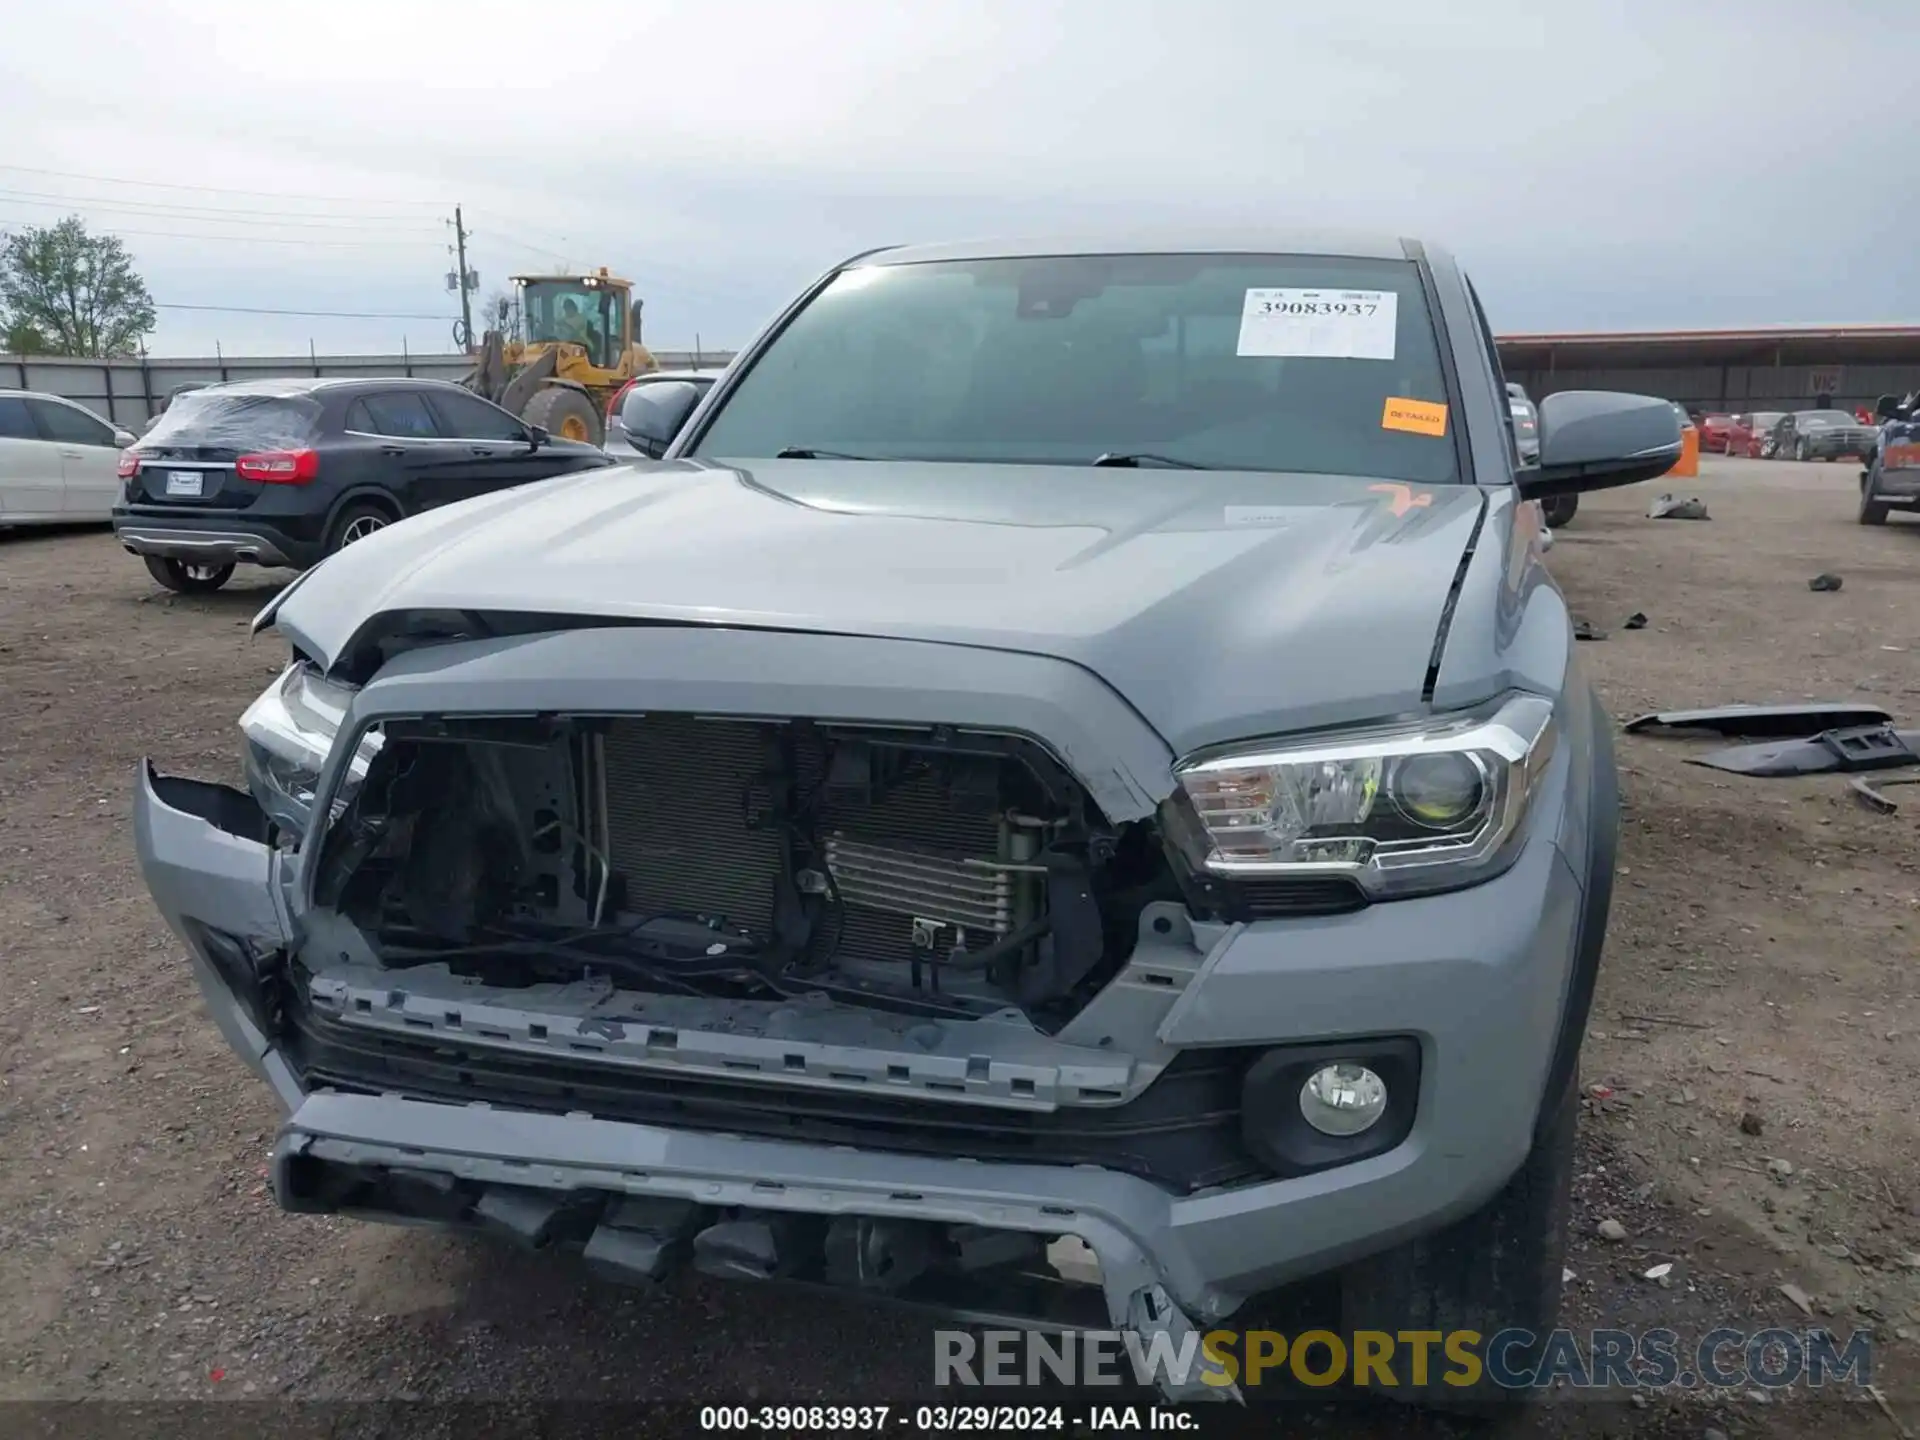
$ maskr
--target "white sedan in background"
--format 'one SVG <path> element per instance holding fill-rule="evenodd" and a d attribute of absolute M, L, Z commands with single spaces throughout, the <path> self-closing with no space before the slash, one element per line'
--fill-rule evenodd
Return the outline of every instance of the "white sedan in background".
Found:
<path fill-rule="evenodd" d="M 117 471 L 120 450 L 136 442 L 133 434 L 112 426 L 81 405 L 56 395 L 0 388 L 0 530 L 13 525 L 107 523 L 122 488 Z"/>

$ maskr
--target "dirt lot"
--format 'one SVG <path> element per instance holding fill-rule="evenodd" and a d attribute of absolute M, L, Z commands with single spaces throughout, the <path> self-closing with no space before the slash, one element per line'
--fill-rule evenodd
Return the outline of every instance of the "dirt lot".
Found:
<path fill-rule="evenodd" d="M 142 754 L 184 773 L 236 779 L 236 715 L 281 664 L 280 645 L 245 629 L 276 577 L 258 572 L 209 600 L 168 598 L 101 532 L 0 537 L 0 1295 L 0 1399 L 193 1400 L 220 1397 L 535 1401 L 662 1397 L 872 1400 L 925 1394 L 931 1350 L 925 1326 L 890 1314 L 690 1279 L 657 1296 L 594 1287 L 573 1268 L 435 1235 L 280 1215 L 262 1187 L 276 1116 L 268 1095 L 224 1049 L 134 869 L 128 786 Z M 1576 1323 L 1671 1327 L 1692 1336 L 1718 1325 L 1873 1327 L 1879 1389 L 1920 1432 L 1920 1004 L 1920 794 L 1888 818 L 1858 809 L 1839 780 L 1745 781 L 1683 764 L 1687 742 L 1621 739 L 1626 818 L 1617 901 L 1582 1083 L 1611 1090 L 1585 1117 L 1570 1295 Z M 1696 487 L 1714 516 L 1708 524 L 1645 520 L 1649 487 L 1589 498 L 1550 558 L 1578 613 L 1612 634 L 1580 649 L 1614 714 L 1737 700 L 1876 698 L 1910 721 L 1920 712 L 1920 523 L 1869 531 L 1853 523 L 1852 467 L 1711 461 Z M 1552 1433 L 1706 1436 L 1901 1433 L 1875 1402 L 1797 1394 L 1552 1407 Z M 1406 1433 L 1394 1417 L 1337 1414 L 1318 1421 L 1343 1433 Z M 1827 569 L 1845 576 L 1841 593 L 1809 593 L 1806 578 Z M 1619 1221 L 1625 1241 L 1598 1239 L 1600 1221 Z M 1811 1322 L 1780 1286 L 1809 1296 Z M 1665 1286 L 1642 1274 L 1671 1261 Z"/>

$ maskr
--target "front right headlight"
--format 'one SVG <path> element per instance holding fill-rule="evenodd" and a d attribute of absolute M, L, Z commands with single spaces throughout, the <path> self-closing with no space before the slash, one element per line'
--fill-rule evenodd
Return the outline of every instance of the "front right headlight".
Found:
<path fill-rule="evenodd" d="M 328 680 L 304 661 L 295 661 L 244 712 L 239 723 L 246 740 L 246 770 L 250 790 L 271 819 L 295 834 L 305 831 L 320 776 L 331 753 L 354 692 L 353 688 Z M 372 730 L 362 739 L 333 805 L 335 816 L 343 809 L 380 748 L 381 736 Z"/>
<path fill-rule="evenodd" d="M 1331 735 L 1197 758 L 1177 768 L 1178 789 L 1165 807 L 1169 833 L 1195 868 L 1225 880 L 1349 876 L 1377 899 L 1457 887 L 1497 873 L 1526 812 L 1536 781 L 1554 753 L 1553 702 L 1537 695 L 1514 695 L 1475 713 L 1437 717 L 1407 726 Z"/>

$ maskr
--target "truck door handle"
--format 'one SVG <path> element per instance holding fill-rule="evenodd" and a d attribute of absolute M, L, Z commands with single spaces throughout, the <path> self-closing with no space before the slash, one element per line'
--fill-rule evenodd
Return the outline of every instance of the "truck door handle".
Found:
<path fill-rule="evenodd" d="M 396 446 L 382 446 L 379 451 L 384 457 L 397 458 L 403 457 L 406 453 L 404 447 Z"/>
<path fill-rule="evenodd" d="M 86 458 L 82 452 L 63 450 L 60 453 L 63 458 L 79 460 Z"/>

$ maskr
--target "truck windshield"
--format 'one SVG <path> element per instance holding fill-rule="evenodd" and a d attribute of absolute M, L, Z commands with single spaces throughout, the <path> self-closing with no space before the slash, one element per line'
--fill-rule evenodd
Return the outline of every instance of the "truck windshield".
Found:
<path fill-rule="evenodd" d="M 1314 256 L 1131 254 L 870 265 L 843 271 L 793 319 L 754 362 L 692 449 L 703 457 L 749 460 L 797 450 L 881 459 L 1090 465 L 1102 455 L 1196 468 L 1351 474 L 1422 483 L 1457 480 L 1444 380 L 1419 274 L 1411 263 Z"/>

